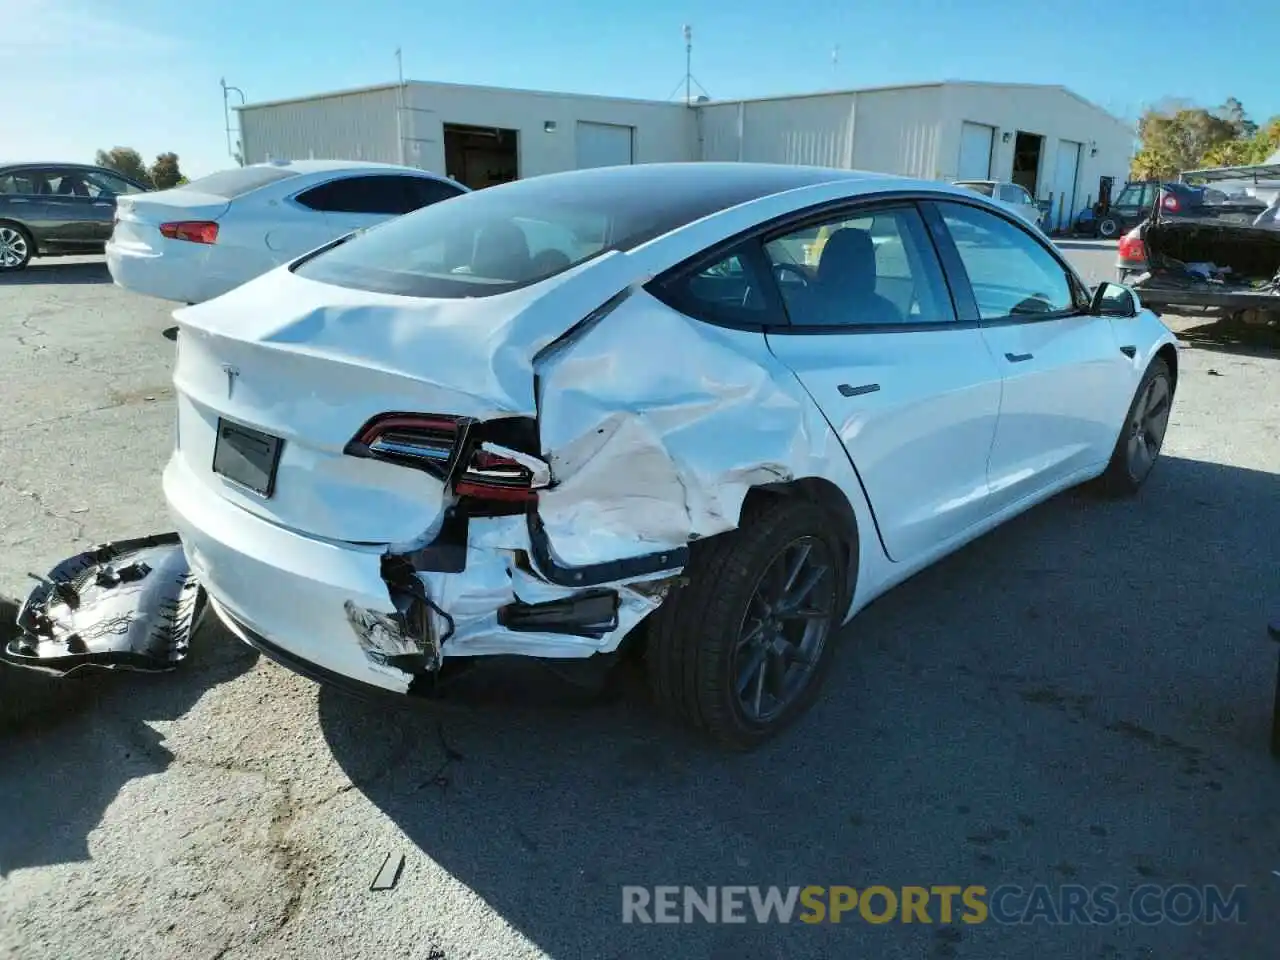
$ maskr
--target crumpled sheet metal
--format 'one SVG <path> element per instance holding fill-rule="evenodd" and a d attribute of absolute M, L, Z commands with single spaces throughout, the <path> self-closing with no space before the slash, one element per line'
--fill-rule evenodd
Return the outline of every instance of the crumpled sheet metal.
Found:
<path fill-rule="evenodd" d="M 802 386 L 770 353 L 760 333 L 723 329 L 685 317 L 639 289 L 568 346 L 546 359 L 538 368 L 541 384 L 539 420 L 542 445 L 550 464 L 554 485 L 539 493 L 538 512 L 558 561 L 576 565 L 622 559 L 674 548 L 736 527 L 746 494 L 752 487 L 821 472 L 829 450 L 829 428 L 822 422 L 815 431 Z"/>
<path fill-rule="evenodd" d="M 8 642 L 0 655 L 9 663 L 61 676 L 83 669 L 113 669 L 153 672 L 171 671 L 187 654 L 190 638 L 205 609 L 206 594 L 190 571 L 177 533 L 167 533 L 144 538 L 107 543 L 62 561 L 38 584 L 18 613 L 18 635 Z"/>

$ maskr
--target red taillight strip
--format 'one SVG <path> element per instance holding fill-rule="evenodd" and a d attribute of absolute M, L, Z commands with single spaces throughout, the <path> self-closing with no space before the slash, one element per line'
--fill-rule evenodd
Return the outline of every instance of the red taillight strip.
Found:
<path fill-rule="evenodd" d="M 438 430 L 443 433 L 450 432 L 456 436 L 459 430 L 459 418 L 431 415 L 389 414 L 377 417 L 367 423 L 358 437 L 358 442 L 367 446 L 371 445 L 380 435 L 396 428 Z"/>
<path fill-rule="evenodd" d="M 219 229 L 218 224 L 212 221 L 177 221 L 160 224 L 158 229 L 162 236 L 168 238 L 204 244 L 216 244 Z"/>

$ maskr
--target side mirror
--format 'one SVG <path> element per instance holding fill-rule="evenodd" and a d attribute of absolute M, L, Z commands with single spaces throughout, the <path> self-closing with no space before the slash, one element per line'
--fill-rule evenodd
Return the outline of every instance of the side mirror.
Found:
<path fill-rule="evenodd" d="M 1094 290 L 1090 311 L 1093 315 L 1105 317 L 1130 318 L 1137 316 L 1141 306 L 1137 294 L 1129 287 L 1117 283 L 1105 282 L 1098 285 Z"/>

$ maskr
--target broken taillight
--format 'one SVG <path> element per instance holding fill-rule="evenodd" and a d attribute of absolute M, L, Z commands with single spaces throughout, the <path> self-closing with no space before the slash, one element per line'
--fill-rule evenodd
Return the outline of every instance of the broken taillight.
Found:
<path fill-rule="evenodd" d="M 1117 245 L 1117 256 L 1122 260 L 1133 262 L 1145 262 L 1146 258 L 1144 243 L 1137 229 L 1135 229 L 1121 237 Z"/>
<path fill-rule="evenodd" d="M 158 227 L 161 235 L 167 238 L 187 241 L 204 244 L 216 244 L 219 229 L 217 222 L 207 221 L 181 221 L 163 223 Z"/>
<path fill-rule="evenodd" d="M 483 442 L 484 425 L 468 419 L 446 415 L 397 413 L 379 416 L 368 422 L 347 446 L 346 453 L 422 469 L 443 481 L 452 480 L 454 491 L 459 497 L 510 503 L 526 503 L 536 499 L 536 473 L 522 458 L 537 466 L 538 461 L 513 450 L 498 452 Z"/>

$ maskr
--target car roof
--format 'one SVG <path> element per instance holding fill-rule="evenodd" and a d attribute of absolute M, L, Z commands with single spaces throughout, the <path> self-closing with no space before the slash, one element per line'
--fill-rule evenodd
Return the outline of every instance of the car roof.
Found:
<path fill-rule="evenodd" d="M 53 167 L 107 173 L 117 176 L 123 176 L 126 180 L 130 178 L 112 169 L 96 165 L 62 161 L 21 161 L 19 162 L 0 162 L 0 171 L 12 171 L 26 169 L 43 169 Z"/>
<path fill-rule="evenodd" d="M 442 179 L 439 174 L 410 166 L 370 161 L 348 160 L 274 160 L 247 165 L 251 167 L 273 167 L 289 170 L 301 175 L 319 173 L 347 171 L 378 170 L 388 172 L 401 172 Z"/>

